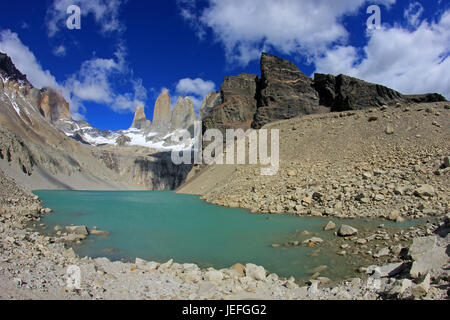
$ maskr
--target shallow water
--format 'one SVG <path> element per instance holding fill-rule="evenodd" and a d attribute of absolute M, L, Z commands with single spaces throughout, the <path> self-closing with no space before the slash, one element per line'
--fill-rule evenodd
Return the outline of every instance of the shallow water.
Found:
<path fill-rule="evenodd" d="M 100 230 L 109 232 L 110 236 L 91 236 L 79 246 L 73 247 L 80 256 L 107 257 L 113 260 L 133 261 L 137 257 L 151 261 L 164 262 L 172 258 L 179 263 L 196 263 L 202 267 L 227 268 L 236 263 L 252 263 L 263 266 L 271 272 L 286 277 L 293 276 L 298 279 L 305 279 L 312 274 L 312 268 L 327 264 L 328 270 L 320 273 L 335 280 L 351 276 L 354 272 L 354 261 L 346 257 L 341 257 L 325 245 L 314 247 L 301 246 L 272 248 L 271 244 L 285 242 L 291 240 L 304 240 L 312 236 L 302 236 L 300 232 L 306 230 L 315 233 L 325 241 L 330 241 L 335 238 L 334 232 L 323 232 L 323 228 L 330 219 L 314 218 L 302 218 L 285 215 L 256 215 L 240 209 L 233 209 L 207 204 L 196 196 L 176 194 L 168 191 L 147 191 L 117 192 L 91 191 L 34 191 L 43 201 L 45 206 L 53 209 L 54 213 L 46 216 L 40 221 L 46 225 L 44 232 L 51 232 L 56 225 L 86 225 L 91 229 L 95 226 Z M 377 221 L 352 220 L 345 222 L 362 230 L 389 223 Z M 338 226 L 344 222 L 334 219 Z"/>

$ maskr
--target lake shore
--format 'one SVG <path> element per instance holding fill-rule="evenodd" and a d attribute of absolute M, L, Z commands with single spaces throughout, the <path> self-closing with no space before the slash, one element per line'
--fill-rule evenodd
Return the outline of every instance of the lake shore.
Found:
<path fill-rule="evenodd" d="M 448 246 L 449 217 L 439 225 L 430 223 L 424 230 L 412 230 L 408 236 L 413 243 L 413 248 L 402 248 L 397 264 L 380 265 L 376 268 L 361 269 L 361 277 L 351 279 L 334 284 L 328 283 L 326 278 L 315 276 L 305 285 L 298 284 L 292 279 L 283 279 L 274 274 L 270 274 L 262 267 L 249 264 L 245 266 L 237 265 L 227 269 L 215 270 L 211 268 L 202 271 L 196 264 L 179 264 L 171 260 L 165 263 L 149 262 L 137 258 L 135 263 L 112 262 L 105 258 L 94 259 L 88 258 L 79 258 L 74 251 L 56 237 L 45 236 L 26 228 L 29 221 L 38 221 L 46 211 L 37 197 L 23 190 L 12 181 L 2 175 L 2 194 L 9 196 L 2 198 L 0 226 L 1 236 L 0 299 L 51 299 L 90 300 L 94 299 L 161 300 L 181 299 L 186 300 L 225 299 L 238 300 L 255 299 L 310 300 L 314 299 L 327 300 L 357 300 L 398 299 L 448 299 L 447 288 L 449 280 L 448 266 L 448 256 L 442 261 L 442 249 Z M 81 273 L 81 290 L 68 289 L 66 270 L 71 265 L 79 266 Z M 399 258 L 406 252 L 417 251 L 416 247 L 426 252 L 413 254 L 415 258 L 407 257 Z M 424 261 L 424 254 L 431 254 L 433 259 Z M 352 236 L 340 240 L 352 243 Z M 418 267 L 420 271 L 418 275 L 411 275 Z M 427 237 L 414 238 L 421 233 Z M 434 234 L 437 228 L 439 235 Z"/>

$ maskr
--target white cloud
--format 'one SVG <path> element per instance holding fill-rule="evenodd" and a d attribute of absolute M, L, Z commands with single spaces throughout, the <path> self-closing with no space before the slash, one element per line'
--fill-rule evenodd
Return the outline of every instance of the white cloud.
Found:
<path fill-rule="evenodd" d="M 315 60 L 317 72 L 321 72 L 337 74 L 342 73 L 351 75 L 371 82 L 383 84 L 406 94 L 417 93 L 438 92 L 450 99 L 450 57 L 450 10 L 447 10 L 437 22 L 428 22 L 424 20 L 418 22 L 415 30 L 409 30 L 398 26 L 388 27 L 372 32 L 367 45 L 359 53 L 357 48 L 350 46 L 338 46 Z"/>
<path fill-rule="evenodd" d="M 211 92 L 215 91 L 216 84 L 212 81 L 206 81 L 200 78 L 193 79 L 189 78 L 186 78 L 179 80 L 176 86 L 176 92 L 181 95 L 186 96 L 191 98 L 194 104 L 194 108 L 196 112 L 198 112 L 205 97 Z"/>
<path fill-rule="evenodd" d="M 145 102 L 147 98 L 147 90 L 143 87 L 141 78 L 133 82 L 134 94 L 117 95 L 114 100 L 115 100 L 111 107 L 113 111 L 120 112 L 124 112 L 129 111 L 133 112 L 139 107 L 145 107 Z"/>
<path fill-rule="evenodd" d="M 80 7 L 82 17 L 86 17 L 92 13 L 96 23 L 101 27 L 101 32 L 105 34 L 117 31 L 123 31 L 124 27 L 118 18 L 120 7 L 125 1 L 119 0 L 53 0 L 53 2 L 50 6 L 47 11 L 46 23 L 49 37 L 53 37 L 66 26 L 66 21 L 69 16 L 67 13 L 67 8 L 71 5 L 76 5 Z M 83 27 L 83 20 L 82 22 L 82 29 Z"/>
<path fill-rule="evenodd" d="M 53 75 L 47 70 L 44 71 L 41 65 L 29 48 L 21 42 L 17 34 L 8 30 L 0 31 L 0 51 L 8 54 L 18 69 L 25 74 L 32 85 L 38 88 L 49 87 L 54 88 L 61 91 L 70 105 L 70 110 L 75 119 L 83 119 L 83 114 L 87 111 L 83 104 L 89 101 L 107 105 L 113 110 L 117 112 L 133 112 L 137 106 L 144 105 L 147 98 L 147 93 L 140 79 L 133 80 L 131 74 L 126 65 L 126 53 L 123 46 L 119 46 L 118 50 L 114 53 L 114 58 L 107 59 L 101 58 L 94 58 L 82 63 L 80 70 L 75 73 L 64 81 L 58 83 Z M 133 93 L 117 94 L 114 89 L 113 80 L 117 76 L 127 79 L 133 87 Z"/>
<path fill-rule="evenodd" d="M 19 38 L 17 33 L 14 33 L 10 30 L 2 30 L 0 33 L 0 51 L 8 54 L 11 58 L 17 69 L 18 69 L 25 74 L 32 85 L 39 88 L 47 87 L 60 88 L 56 81 L 55 77 L 51 75 L 50 71 L 43 69 L 34 55 L 27 46 L 24 45 Z"/>
<path fill-rule="evenodd" d="M 341 23 L 340 18 L 345 15 L 355 13 L 367 0 L 330 1 L 326 0 L 230 0 L 226 1 L 218 0 L 208 0 L 208 6 L 198 14 L 195 0 L 183 0 L 178 2 L 182 16 L 190 23 L 193 23 L 198 35 L 199 28 L 211 29 L 215 37 L 224 47 L 227 59 L 231 63 L 237 63 L 245 66 L 251 61 L 259 58 L 262 51 L 274 48 L 286 54 L 300 54 L 310 57 L 326 50 L 327 46 L 336 42 L 345 42 L 348 36 L 348 32 Z M 376 3 L 388 5 L 394 4 L 396 0 L 374 0 L 371 4 Z"/>
<path fill-rule="evenodd" d="M 410 25 L 416 27 L 418 26 L 420 22 L 420 18 L 423 14 L 424 10 L 423 6 L 418 2 L 412 2 L 414 3 L 410 3 L 409 7 L 405 10 L 404 15 Z"/>
<path fill-rule="evenodd" d="M 200 78 L 193 79 L 189 78 L 184 78 L 186 79 L 181 79 L 177 84 L 176 88 L 177 92 L 181 93 L 182 94 L 192 94 L 200 96 L 205 96 L 209 93 L 215 90 L 215 86 L 214 82 L 210 81 L 206 81 Z"/>
<path fill-rule="evenodd" d="M 65 46 L 61 45 L 57 47 L 56 46 L 53 50 L 53 54 L 56 56 L 60 56 L 59 57 L 65 56 L 67 52 L 66 51 L 66 50 Z"/>

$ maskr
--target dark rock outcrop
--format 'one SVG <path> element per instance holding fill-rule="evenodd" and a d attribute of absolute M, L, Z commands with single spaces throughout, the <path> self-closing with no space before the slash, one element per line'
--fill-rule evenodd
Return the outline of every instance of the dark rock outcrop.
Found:
<path fill-rule="evenodd" d="M 221 87 L 221 92 L 220 92 L 222 104 L 214 107 L 203 119 L 203 131 L 210 129 L 218 129 L 225 133 L 226 129 L 235 129 L 240 128 L 245 130 L 250 129 L 252 124 L 257 107 L 257 102 L 256 98 L 258 82 L 258 76 L 254 74 L 248 74 L 244 73 L 235 77 L 226 77 Z"/>
<path fill-rule="evenodd" d="M 315 74 L 314 79 L 314 86 L 320 97 L 320 103 L 331 108 L 331 112 L 336 112 L 350 110 L 357 110 L 378 107 L 404 101 L 402 94 L 396 91 L 381 85 L 369 83 L 359 79 L 343 75 L 336 76 L 321 74 Z"/>
<path fill-rule="evenodd" d="M 253 128 L 260 128 L 266 124 L 274 121 L 288 119 L 304 115 L 325 112 L 324 108 L 320 107 L 319 102 L 319 96 L 313 86 L 313 80 L 301 72 L 296 65 L 288 61 L 269 54 L 263 53 L 261 59 L 261 73 L 260 86 L 257 98 L 258 100 L 258 107 L 253 124 Z"/>
<path fill-rule="evenodd" d="M 15 81 L 22 81 L 29 85 L 31 88 L 32 86 L 28 81 L 26 75 L 22 74 L 15 66 L 9 56 L 5 54 L 0 52 L 0 72 L 3 76 Z"/>
<path fill-rule="evenodd" d="M 406 103 L 410 102 L 417 103 L 435 102 L 446 101 L 444 97 L 438 94 L 404 95 L 394 90 L 384 86 L 367 82 L 359 79 L 344 75 L 335 76 L 328 74 L 320 74 L 316 73 L 314 76 L 314 87 L 317 91 L 320 98 L 320 104 L 330 108 L 332 112 L 337 112 L 351 110 L 357 110 L 380 107 L 384 105 L 392 105 L 398 103 Z"/>
<path fill-rule="evenodd" d="M 217 101 L 212 92 L 209 103 L 205 101 L 201 117 L 204 131 L 211 128 L 216 128 L 224 131 L 229 128 L 258 129 L 269 123 L 310 114 L 356 110 L 380 107 L 384 105 L 393 105 L 397 103 L 418 103 L 447 101 L 441 94 L 404 95 L 385 86 L 371 83 L 345 75 L 333 75 L 316 73 L 313 80 L 301 72 L 296 65 L 286 60 L 263 52 L 261 59 L 261 79 L 255 75 L 243 74 L 236 77 L 227 77 L 222 85 L 220 94 L 221 104 L 209 108 L 205 104 L 212 105 L 212 100 Z"/>
<path fill-rule="evenodd" d="M 430 93 L 426 94 L 408 95 L 404 95 L 404 97 L 408 102 L 419 103 L 424 103 L 439 102 L 443 102 L 447 101 L 445 97 L 437 93 Z"/>

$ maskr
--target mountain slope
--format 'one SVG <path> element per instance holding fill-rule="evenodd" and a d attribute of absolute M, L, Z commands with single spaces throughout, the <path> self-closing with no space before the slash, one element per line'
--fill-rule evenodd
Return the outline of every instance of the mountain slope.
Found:
<path fill-rule="evenodd" d="M 343 217 L 387 217 L 399 215 L 405 217 L 420 217 L 445 214 L 448 210 L 450 184 L 449 169 L 443 165 L 450 154 L 450 103 L 438 102 L 423 104 L 400 104 L 395 107 L 370 109 L 308 116 L 269 124 L 262 128 L 280 130 L 280 168 L 276 176 L 261 176 L 259 165 L 212 165 L 197 169 L 197 174 L 191 174 L 188 181 L 176 192 L 199 194 L 208 202 L 219 205 L 244 208 L 254 212 Z"/>

